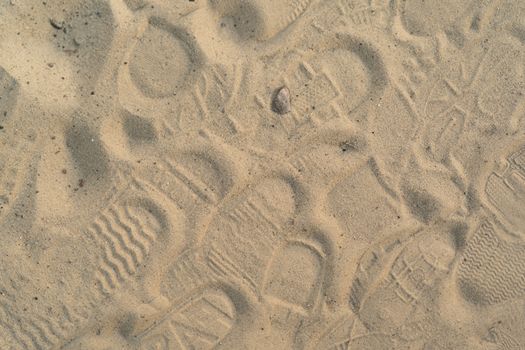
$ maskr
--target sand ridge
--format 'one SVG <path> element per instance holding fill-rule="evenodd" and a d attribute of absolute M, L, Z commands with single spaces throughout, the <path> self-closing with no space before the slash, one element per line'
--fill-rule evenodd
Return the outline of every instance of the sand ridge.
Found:
<path fill-rule="evenodd" d="M 501 350 L 525 348 L 525 128 L 525 6 L 518 0 L 461 1 L 381 0 L 87 0 L 0 0 L 0 325 L 0 350 L 224 349 L 474 349 Z"/>

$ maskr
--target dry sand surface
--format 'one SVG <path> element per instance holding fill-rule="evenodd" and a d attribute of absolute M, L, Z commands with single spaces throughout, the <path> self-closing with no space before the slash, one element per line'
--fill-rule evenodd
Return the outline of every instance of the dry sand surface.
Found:
<path fill-rule="evenodd" d="M 169 350 L 246 349 L 365 350 L 400 349 L 525 350 L 525 0 L 0 0 L 0 350 Z"/>

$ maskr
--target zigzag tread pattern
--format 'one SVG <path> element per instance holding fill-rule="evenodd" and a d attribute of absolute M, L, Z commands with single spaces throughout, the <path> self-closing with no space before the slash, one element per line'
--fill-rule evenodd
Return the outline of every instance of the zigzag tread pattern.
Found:
<path fill-rule="evenodd" d="M 81 315 L 78 310 L 73 310 L 63 305 L 58 316 L 43 315 L 35 313 L 29 317 L 13 311 L 7 302 L 0 302 L 0 334 L 2 337 L 2 341 L 7 342 L 11 348 L 17 349 L 38 350 L 44 350 L 53 348 L 65 341 L 72 332 L 77 329 L 80 322 L 86 319 L 86 316 Z"/>
<path fill-rule="evenodd" d="M 141 264 L 147 257 L 151 247 L 155 240 L 157 233 L 145 225 L 130 211 L 128 207 L 118 204 L 114 204 L 99 216 L 87 231 L 90 237 L 102 247 L 103 251 L 100 261 L 100 265 L 96 274 L 97 286 L 104 295 L 111 295 L 115 289 L 119 287 L 135 274 Z"/>
<path fill-rule="evenodd" d="M 20 349 L 48 349 L 65 338 L 64 334 L 60 327 L 48 320 L 40 316 L 36 316 L 32 320 L 22 316 L 16 316 L 12 311 L 8 310 L 7 305 L 2 304 L 0 308 L 1 321 L 0 322 L 0 329 L 3 328 L 4 332 L 10 339 L 10 345 L 20 346 Z"/>
<path fill-rule="evenodd" d="M 494 304 L 519 297 L 525 295 L 525 245 L 508 244 L 497 237 L 493 227 L 490 223 L 483 223 L 475 235 L 468 244 L 463 256 L 464 257 L 459 266 L 459 280 L 461 284 L 470 286 L 476 290 L 476 298 L 472 302 L 484 305 Z"/>

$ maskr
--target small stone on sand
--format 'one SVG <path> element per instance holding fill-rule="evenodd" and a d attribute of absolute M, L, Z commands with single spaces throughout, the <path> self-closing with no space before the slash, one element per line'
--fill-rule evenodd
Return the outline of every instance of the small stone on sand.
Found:
<path fill-rule="evenodd" d="M 58 30 L 63 29 L 64 25 L 65 24 L 61 21 L 54 19 L 50 19 L 49 21 L 52 27 Z"/>
<path fill-rule="evenodd" d="M 277 113 L 280 114 L 285 114 L 290 112 L 291 110 L 290 92 L 288 88 L 284 86 L 280 88 L 279 88 L 274 97 L 272 103 L 272 110 Z"/>

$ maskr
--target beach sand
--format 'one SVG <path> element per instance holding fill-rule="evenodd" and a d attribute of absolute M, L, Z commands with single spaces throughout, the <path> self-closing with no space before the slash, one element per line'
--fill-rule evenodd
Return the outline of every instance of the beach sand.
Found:
<path fill-rule="evenodd" d="M 321 350 L 423 349 L 508 350 L 525 349 L 525 2 L 518 0 L 29 0 L 0 0 L 0 350 L 292 349 Z"/>

